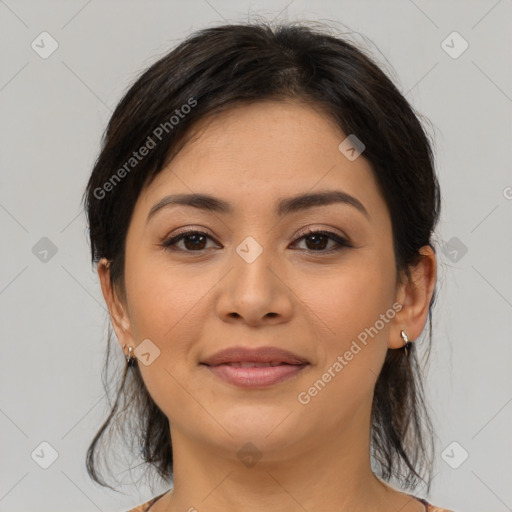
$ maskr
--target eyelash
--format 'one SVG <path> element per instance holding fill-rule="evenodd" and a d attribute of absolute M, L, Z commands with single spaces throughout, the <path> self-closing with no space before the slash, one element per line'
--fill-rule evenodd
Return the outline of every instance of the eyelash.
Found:
<path fill-rule="evenodd" d="M 323 230 L 308 230 L 301 233 L 294 243 L 313 235 L 324 235 L 338 243 L 338 247 L 335 247 L 328 250 L 314 250 L 304 249 L 311 253 L 331 254 L 347 248 L 354 247 L 347 240 L 334 233 Z M 196 251 L 187 250 L 173 247 L 178 242 L 191 235 L 201 235 L 208 238 L 213 239 L 208 233 L 197 230 L 190 230 L 185 232 L 180 233 L 165 241 L 161 245 L 164 249 L 172 251 L 179 251 L 187 253 L 191 253 L 195 252 L 200 253 L 207 249 L 203 249 Z"/>

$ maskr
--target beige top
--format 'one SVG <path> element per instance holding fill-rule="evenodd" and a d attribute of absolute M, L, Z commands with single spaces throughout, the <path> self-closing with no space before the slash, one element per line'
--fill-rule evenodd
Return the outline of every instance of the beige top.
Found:
<path fill-rule="evenodd" d="M 164 495 L 167 491 L 153 498 L 147 502 L 136 507 L 127 512 L 150 512 L 150 507 L 160 498 Z M 434 506 L 430 504 L 424 500 L 411 496 L 421 502 L 425 505 L 425 512 L 454 512 L 447 509 L 439 508 Z"/>
<path fill-rule="evenodd" d="M 167 491 L 153 498 L 147 502 L 127 511 L 129 512 L 148 512 L 148 511 L 153 504 L 167 492 Z"/>

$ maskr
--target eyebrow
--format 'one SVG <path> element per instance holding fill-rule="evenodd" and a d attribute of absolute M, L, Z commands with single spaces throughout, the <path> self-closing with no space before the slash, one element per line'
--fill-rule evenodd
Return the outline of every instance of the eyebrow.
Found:
<path fill-rule="evenodd" d="M 308 209 L 314 207 L 324 206 L 337 203 L 349 205 L 353 207 L 370 219 L 370 215 L 365 207 L 357 198 L 343 191 L 331 190 L 321 192 L 301 194 L 290 198 L 284 198 L 278 201 L 276 209 L 276 213 L 280 217 Z M 180 194 L 168 195 L 163 198 L 152 207 L 147 216 L 146 223 L 153 217 L 155 213 L 165 207 L 172 205 L 182 205 L 189 206 L 203 210 L 208 211 L 226 214 L 233 214 L 233 206 L 221 199 L 206 194 L 194 193 L 192 194 Z"/>

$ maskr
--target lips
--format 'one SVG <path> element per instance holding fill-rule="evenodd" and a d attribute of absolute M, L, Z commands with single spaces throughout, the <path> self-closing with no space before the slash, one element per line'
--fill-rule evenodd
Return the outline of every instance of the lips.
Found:
<path fill-rule="evenodd" d="M 289 379 L 303 371 L 310 363 L 304 358 L 291 352 L 275 347 L 264 347 L 256 349 L 248 349 L 244 347 L 233 347 L 219 352 L 201 362 L 213 375 L 230 384 L 243 388 L 262 388 L 274 385 Z"/>
<path fill-rule="evenodd" d="M 273 367 L 283 364 L 290 364 L 278 361 L 275 361 L 267 363 L 247 361 L 248 362 L 244 362 L 220 363 L 227 366 L 242 368 Z"/>
<path fill-rule="evenodd" d="M 209 366 L 216 366 L 224 364 L 233 366 L 240 365 L 245 365 L 240 367 L 276 366 L 280 364 L 302 365 L 309 362 L 305 358 L 286 350 L 275 347 L 264 347 L 252 349 L 244 347 L 231 347 L 220 351 L 200 362 Z"/>

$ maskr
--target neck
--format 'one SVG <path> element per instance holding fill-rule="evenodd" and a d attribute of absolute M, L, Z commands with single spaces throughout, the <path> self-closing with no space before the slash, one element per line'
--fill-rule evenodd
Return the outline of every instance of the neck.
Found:
<path fill-rule="evenodd" d="M 359 411 L 341 432 L 338 425 L 320 439 L 314 436 L 291 443 L 283 439 L 281 443 L 263 445 L 260 439 L 261 457 L 243 461 L 237 453 L 246 441 L 240 440 L 232 450 L 209 443 L 207 439 L 191 438 L 189 432 L 171 425 L 174 465 L 174 481 L 173 492 L 157 502 L 150 512 L 164 510 L 169 512 L 177 510 L 219 512 L 243 511 L 248 512 L 283 512 L 311 510 L 336 510 L 342 512 L 365 512 L 388 509 L 383 504 L 401 505 L 403 512 L 424 510 L 419 503 L 407 505 L 411 500 L 378 479 L 371 470 L 370 461 L 369 427 L 365 430 L 361 425 L 369 425 L 370 406 Z M 278 428 L 273 435 L 278 435 Z"/>

